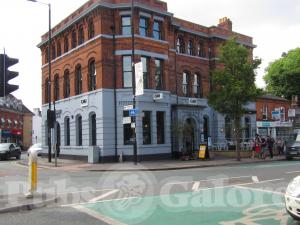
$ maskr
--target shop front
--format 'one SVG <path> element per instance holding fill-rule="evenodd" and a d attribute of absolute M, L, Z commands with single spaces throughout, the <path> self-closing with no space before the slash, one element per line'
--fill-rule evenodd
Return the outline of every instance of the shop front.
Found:
<path fill-rule="evenodd" d="M 280 137 L 285 139 L 289 137 L 293 129 L 292 122 L 288 121 L 283 122 L 279 121 L 257 121 L 257 133 L 261 136 L 265 137 L 268 135 L 272 136 L 275 139 Z"/>
<path fill-rule="evenodd" d="M 22 141 L 23 131 L 20 129 L 3 129 L 1 130 L 0 131 L 0 139 L 1 143 L 6 143 L 10 142 L 15 143 L 21 143 Z"/>

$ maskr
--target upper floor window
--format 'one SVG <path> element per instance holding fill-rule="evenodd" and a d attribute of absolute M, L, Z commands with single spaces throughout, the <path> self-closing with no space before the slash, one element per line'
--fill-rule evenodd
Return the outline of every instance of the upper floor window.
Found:
<path fill-rule="evenodd" d="M 51 50 L 52 57 L 51 58 L 53 61 L 56 57 L 56 49 L 55 44 L 53 44 Z"/>
<path fill-rule="evenodd" d="M 75 71 L 75 94 L 77 95 L 82 93 L 82 77 L 81 66 L 79 65 L 77 65 Z"/>
<path fill-rule="evenodd" d="M 284 107 L 280 107 L 280 121 L 285 121 L 285 108 Z"/>
<path fill-rule="evenodd" d="M 184 55 L 185 51 L 185 46 L 183 37 L 178 37 L 176 47 L 177 52 L 179 53 L 183 53 Z"/>
<path fill-rule="evenodd" d="M 183 72 L 182 83 L 182 91 L 185 96 L 188 96 L 189 94 L 189 77 L 187 72 Z"/>
<path fill-rule="evenodd" d="M 205 53 L 204 42 L 202 41 L 200 41 L 198 47 L 198 56 L 201 57 L 205 58 Z"/>
<path fill-rule="evenodd" d="M 156 59 L 155 60 L 155 89 L 163 89 L 163 73 L 162 64 L 162 60 Z"/>
<path fill-rule="evenodd" d="M 49 61 L 49 51 L 48 47 L 46 47 L 45 54 L 45 63 L 48 63 Z"/>
<path fill-rule="evenodd" d="M 70 79 L 69 70 L 65 70 L 64 75 L 64 97 L 66 98 L 70 97 Z"/>
<path fill-rule="evenodd" d="M 64 41 L 64 53 L 68 52 L 69 48 L 69 43 L 68 36 L 65 36 Z"/>
<path fill-rule="evenodd" d="M 45 81 L 45 90 L 44 88 L 45 92 L 45 96 L 44 94 L 45 98 L 44 100 L 46 101 L 44 102 L 49 102 L 49 81 L 48 77 Z"/>
<path fill-rule="evenodd" d="M 122 19 L 122 34 L 125 35 L 131 35 L 131 16 L 123 16 Z"/>
<path fill-rule="evenodd" d="M 88 23 L 88 37 L 89 39 L 93 38 L 95 34 L 94 27 L 93 19 L 90 19 Z"/>
<path fill-rule="evenodd" d="M 262 114 L 262 118 L 263 120 L 267 120 L 268 118 L 268 106 L 267 105 L 263 105 Z"/>
<path fill-rule="evenodd" d="M 57 73 L 54 78 L 54 99 L 55 101 L 59 100 L 59 77 Z"/>
<path fill-rule="evenodd" d="M 59 41 L 57 44 L 57 57 L 61 56 L 61 44 Z"/>
<path fill-rule="evenodd" d="M 96 89 L 96 75 L 95 60 L 93 59 L 94 60 L 90 60 L 89 65 L 88 72 L 89 70 L 89 91 L 97 90 Z"/>
<path fill-rule="evenodd" d="M 194 55 L 194 50 L 193 52 L 194 45 L 193 47 L 193 42 L 191 39 L 188 43 L 188 54 L 190 55 Z"/>
<path fill-rule="evenodd" d="M 143 75 L 144 85 L 144 89 L 148 89 L 149 87 L 149 62 L 148 64 L 149 60 L 147 57 L 141 57 L 141 61 L 143 65 Z"/>
<path fill-rule="evenodd" d="M 77 45 L 77 39 L 76 32 L 74 29 L 72 32 L 72 48 L 75 48 Z"/>
<path fill-rule="evenodd" d="M 193 92 L 195 97 L 201 97 L 200 89 L 201 85 L 200 79 L 200 75 L 196 74 L 194 74 L 193 88 Z"/>
<path fill-rule="evenodd" d="M 78 44 L 80 45 L 84 43 L 84 33 L 83 26 L 80 26 L 78 33 Z"/>
<path fill-rule="evenodd" d="M 141 36 L 146 36 L 144 37 L 148 36 L 148 20 L 146 18 L 142 17 L 141 17 L 139 21 L 139 32 Z"/>
<path fill-rule="evenodd" d="M 126 88 L 132 87 L 132 65 L 131 56 L 123 56 L 123 87 Z"/>
<path fill-rule="evenodd" d="M 162 35 L 161 22 L 157 21 L 154 21 L 153 26 L 153 38 L 159 40 L 163 39 L 162 38 Z"/>

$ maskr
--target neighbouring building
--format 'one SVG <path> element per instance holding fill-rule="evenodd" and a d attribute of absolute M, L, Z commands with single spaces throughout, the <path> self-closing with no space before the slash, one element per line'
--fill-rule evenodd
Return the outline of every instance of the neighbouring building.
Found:
<path fill-rule="evenodd" d="M 299 96 L 295 95 L 292 98 L 291 108 L 289 112 L 290 115 L 289 115 L 293 122 L 293 125 L 294 127 L 299 129 L 300 127 L 300 94 Z"/>
<path fill-rule="evenodd" d="M 42 119 L 41 110 L 38 108 L 34 108 L 33 110 L 33 114 L 34 114 L 32 118 L 32 143 L 41 143 L 42 141 Z"/>
<path fill-rule="evenodd" d="M 12 95 L 5 96 L 7 97 L 0 98 L 0 142 L 12 142 L 21 144 L 25 150 L 26 149 L 29 148 L 32 143 L 31 139 L 32 123 L 32 118 L 33 114 L 22 102 L 22 101 L 16 98 Z"/>
<path fill-rule="evenodd" d="M 62 21 L 52 29 L 52 42 L 49 50 L 48 45 L 48 33 L 44 34 L 39 45 L 42 55 L 42 139 L 45 152 L 47 152 L 47 135 L 48 83 L 48 52 L 50 51 L 52 65 L 51 80 L 51 101 L 55 101 L 57 120 L 55 137 L 60 144 L 60 155 L 86 156 L 93 145 L 101 148 L 102 161 L 112 161 L 122 153 L 124 159 L 132 159 L 133 151 L 132 139 L 133 131 L 126 106 L 131 105 L 133 101 L 132 86 L 132 40 L 131 29 L 133 24 L 134 32 L 135 62 L 143 62 L 144 95 L 136 97 L 139 113 L 136 124 L 137 132 L 138 154 L 141 160 L 158 158 L 163 159 L 196 149 L 202 141 L 209 139 L 213 145 L 224 149 L 227 144 L 226 140 L 231 138 L 231 121 L 208 106 L 207 97 L 211 87 L 211 73 L 218 65 L 219 46 L 231 37 L 236 37 L 237 42 L 247 47 L 251 56 L 254 45 L 251 37 L 233 32 L 231 19 L 221 18 L 217 26 L 207 27 L 177 18 L 167 10 L 167 3 L 156 0 L 135 0 L 133 15 L 131 13 L 131 0 L 90 0 Z M 245 136 L 250 139 L 256 124 L 255 103 L 247 105 L 248 114 L 241 120 L 247 129 Z"/>
<path fill-rule="evenodd" d="M 291 118 L 288 117 L 288 112 L 291 107 L 290 102 L 286 99 L 269 94 L 257 98 L 256 104 L 256 108 L 257 112 L 256 116 L 257 120 L 257 130 L 259 135 L 265 136 L 269 135 L 275 138 L 280 137 L 287 138 L 290 134 L 293 127 L 292 123 Z"/>

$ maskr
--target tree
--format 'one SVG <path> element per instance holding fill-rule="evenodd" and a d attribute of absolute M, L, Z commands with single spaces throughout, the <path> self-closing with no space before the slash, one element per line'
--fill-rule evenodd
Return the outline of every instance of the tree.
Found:
<path fill-rule="evenodd" d="M 291 100 L 293 95 L 300 95 L 300 47 L 290 51 L 286 54 L 283 54 L 281 58 L 271 63 L 266 70 L 266 75 L 265 73 L 264 79 L 266 83 L 267 91 L 277 96 L 282 96 L 287 99 Z"/>
<path fill-rule="evenodd" d="M 236 39 L 229 39 L 220 49 L 220 58 L 221 68 L 214 70 L 212 74 L 212 90 L 208 98 L 209 105 L 219 112 L 230 117 L 233 121 L 234 134 L 236 141 L 236 156 L 238 161 L 240 161 L 240 146 L 239 142 L 241 135 L 241 123 L 240 125 L 241 118 L 245 112 L 244 105 L 251 101 L 254 101 L 260 95 L 260 90 L 255 87 L 255 74 L 254 70 L 257 69 L 262 60 L 258 59 L 251 59 L 250 57 L 249 50 L 245 47 L 236 43 Z"/>

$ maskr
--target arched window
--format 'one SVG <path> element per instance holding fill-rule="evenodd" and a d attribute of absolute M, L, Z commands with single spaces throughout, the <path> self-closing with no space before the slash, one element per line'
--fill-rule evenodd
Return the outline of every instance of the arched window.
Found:
<path fill-rule="evenodd" d="M 48 63 L 49 61 L 49 51 L 48 47 L 46 47 L 45 54 L 45 63 Z"/>
<path fill-rule="evenodd" d="M 188 72 L 183 72 L 182 83 L 182 92 L 184 96 L 189 96 L 189 76 Z"/>
<path fill-rule="evenodd" d="M 57 57 L 61 56 L 61 44 L 59 41 L 57 44 Z"/>
<path fill-rule="evenodd" d="M 84 33 L 83 26 L 80 26 L 78 33 L 78 44 L 80 45 L 84 43 Z"/>
<path fill-rule="evenodd" d="M 52 56 L 51 58 L 53 61 L 56 57 L 56 49 L 55 44 L 53 44 L 51 50 Z"/>
<path fill-rule="evenodd" d="M 76 145 L 78 146 L 82 146 L 82 117 L 81 115 L 77 115 L 76 118 Z"/>
<path fill-rule="evenodd" d="M 95 61 L 93 58 L 92 60 L 90 60 L 88 68 L 89 76 L 89 91 L 97 90 L 96 89 L 96 76 Z"/>
<path fill-rule="evenodd" d="M 69 43 L 68 36 L 65 36 L 64 41 L 64 53 L 67 53 L 69 49 Z"/>
<path fill-rule="evenodd" d="M 251 119 L 249 117 L 245 117 L 245 134 L 244 138 L 247 140 L 249 140 L 251 137 Z"/>
<path fill-rule="evenodd" d="M 77 95 L 82 93 L 82 78 L 81 65 L 77 65 L 75 71 L 75 94 Z"/>
<path fill-rule="evenodd" d="M 45 81 L 45 86 L 44 91 L 45 89 L 44 98 L 45 96 L 44 100 L 47 104 L 49 101 L 48 97 L 49 99 L 49 81 L 48 77 Z"/>
<path fill-rule="evenodd" d="M 194 97 L 200 98 L 201 96 L 202 98 L 201 93 L 201 80 L 200 75 L 195 73 L 194 75 L 193 86 L 193 91 Z"/>
<path fill-rule="evenodd" d="M 88 23 L 88 37 L 89 39 L 93 38 L 95 34 L 94 27 L 93 19 L 90 19 Z"/>
<path fill-rule="evenodd" d="M 89 126 L 90 136 L 89 134 L 90 139 L 89 140 L 90 146 L 96 146 L 97 144 L 97 134 L 96 119 L 96 115 L 95 113 L 91 113 L 89 117 Z"/>
<path fill-rule="evenodd" d="M 190 55 L 194 55 L 194 48 L 193 41 L 191 40 L 189 40 L 188 45 L 188 54 Z"/>
<path fill-rule="evenodd" d="M 57 73 L 54 78 L 54 100 L 56 101 L 60 99 L 59 94 L 59 76 Z"/>
<path fill-rule="evenodd" d="M 70 146 L 70 119 L 69 117 L 65 117 L 64 122 L 64 126 L 65 136 L 64 141 L 65 139 L 65 146 Z"/>
<path fill-rule="evenodd" d="M 177 40 L 176 49 L 178 53 L 183 53 L 184 55 L 185 51 L 185 46 L 183 37 L 179 36 Z"/>
<path fill-rule="evenodd" d="M 75 48 L 77 45 L 77 39 L 76 32 L 74 29 L 72 32 L 72 48 Z"/>
<path fill-rule="evenodd" d="M 226 140 L 231 140 L 232 138 L 232 122 L 229 116 L 226 116 L 225 119 L 225 136 Z"/>
<path fill-rule="evenodd" d="M 70 79 L 69 70 L 65 70 L 64 75 L 64 97 L 66 98 L 70 97 Z"/>

